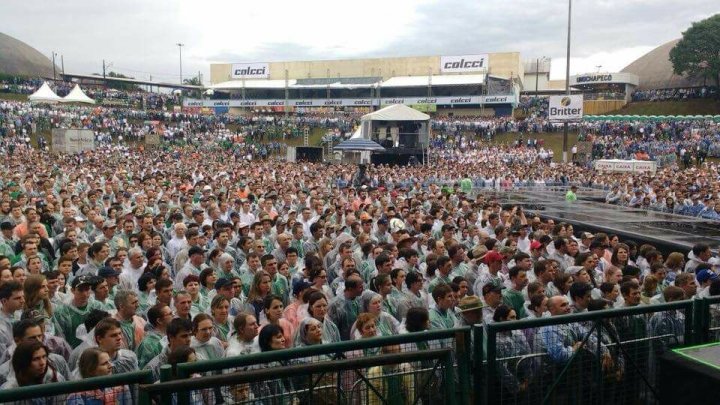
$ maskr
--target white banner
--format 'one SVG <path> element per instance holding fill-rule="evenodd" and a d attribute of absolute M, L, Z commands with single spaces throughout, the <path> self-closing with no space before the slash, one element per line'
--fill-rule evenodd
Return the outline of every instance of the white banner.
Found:
<path fill-rule="evenodd" d="M 477 72 L 486 71 L 488 67 L 488 54 L 477 54 L 475 55 L 445 56 L 441 56 L 440 63 L 440 71 L 444 73 L 454 73 Z"/>
<path fill-rule="evenodd" d="M 269 64 L 267 63 L 236 63 L 238 64 L 232 64 L 231 78 L 236 79 L 267 79 L 270 73 Z"/>
<path fill-rule="evenodd" d="M 580 121 L 583 116 L 583 95 L 564 95 L 562 96 L 550 96 L 549 101 L 549 112 L 548 117 L 550 121 L 557 122 L 569 122 Z"/>
<path fill-rule="evenodd" d="M 297 107 L 321 107 L 336 106 L 340 107 L 361 106 L 371 106 L 401 104 L 408 105 L 420 105 L 424 104 L 435 105 L 511 104 L 515 102 L 515 95 L 505 95 L 501 96 L 460 96 L 450 97 L 446 96 L 440 97 L 402 97 L 375 99 L 291 99 L 287 101 L 287 105 Z M 286 101 L 282 99 L 240 100 L 201 100 L 185 98 L 182 103 L 186 107 L 271 107 L 286 106 Z"/>
<path fill-rule="evenodd" d="M 594 165 L 596 170 L 607 172 L 631 172 L 635 173 L 644 172 L 655 172 L 657 168 L 657 162 L 653 161 L 625 160 L 611 159 L 605 159 L 601 160 L 597 160 Z"/>
<path fill-rule="evenodd" d="M 92 150 L 95 148 L 94 143 L 94 134 L 92 130 L 86 129 L 62 129 L 54 128 L 52 131 L 52 151 L 62 153 L 77 153 L 86 150 Z"/>

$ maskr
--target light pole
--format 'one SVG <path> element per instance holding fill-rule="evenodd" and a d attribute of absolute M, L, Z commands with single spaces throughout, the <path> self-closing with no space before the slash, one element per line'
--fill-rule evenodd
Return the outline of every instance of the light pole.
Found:
<path fill-rule="evenodd" d="M 182 47 L 185 45 L 182 43 L 178 43 L 176 44 L 179 48 L 179 52 L 180 68 L 180 82 L 181 86 L 183 84 L 182 71 Z"/>
<path fill-rule="evenodd" d="M 567 36 L 566 68 L 566 79 L 565 83 L 566 87 L 566 95 L 570 96 L 569 76 L 570 78 L 570 55 L 571 33 L 571 24 L 572 0 L 568 0 L 568 13 Z M 568 155 L 568 122 L 565 122 L 563 129 L 563 162 L 566 163 Z"/>

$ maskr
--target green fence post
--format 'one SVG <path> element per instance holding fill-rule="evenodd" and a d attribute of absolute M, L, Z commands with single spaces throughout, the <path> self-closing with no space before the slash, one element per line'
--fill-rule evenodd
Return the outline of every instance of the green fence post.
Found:
<path fill-rule="evenodd" d="M 460 404 L 470 404 L 469 393 L 470 364 L 472 352 L 471 347 L 471 330 L 468 328 L 457 332 L 455 336 L 457 348 L 457 355 L 458 371 L 460 390 Z"/>
<path fill-rule="evenodd" d="M 685 309 L 685 318 L 684 345 L 698 344 L 705 341 L 705 331 L 707 330 L 704 326 L 705 315 L 704 314 L 706 308 L 707 308 L 705 299 L 700 299 L 691 301 L 690 307 Z"/>
<path fill-rule="evenodd" d="M 151 397 L 147 391 L 143 389 L 139 389 L 138 399 L 139 405 L 151 405 L 152 401 Z M 146 376 L 141 383 L 144 384 L 153 384 L 153 377 L 150 371 Z"/>
<path fill-rule="evenodd" d="M 444 358 L 444 369 L 445 391 L 445 404 L 457 404 L 457 398 L 455 388 L 454 368 L 453 359 L 452 353 L 447 353 Z"/>
<path fill-rule="evenodd" d="M 474 325 L 472 330 L 473 332 L 473 388 L 474 403 L 481 403 L 485 398 L 481 394 L 483 391 L 482 382 L 484 369 L 483 362 L 483 339 L 484 337 L 482 325 Z"/>
<path fill-rule="evenodd" d="M 166 382 L 172 380 L 172 367 L 169 365 L 162 365 L 160 368 L 160 382 Z M 160 405 L 172 405 L 172 393 L 162 391 L 164 392 L 160 392 Z"/>
<path fill-rule="evenodd" d="M 495 404 L 496 400 L 495 396 L 496 392 L 495 388 L 496 364 L 497 347 L 496 346 L 496 332 L 490 328 L 488 328 L 486 337 L 487 341 L 487 360 L 485 376 L 486 381 L 484 394 L 485 400 L 485 404 Z"/>

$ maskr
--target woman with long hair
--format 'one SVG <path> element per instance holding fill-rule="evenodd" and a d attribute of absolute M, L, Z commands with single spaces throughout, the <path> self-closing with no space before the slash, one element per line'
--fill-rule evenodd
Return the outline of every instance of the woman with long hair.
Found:
<path fill-rule="evenodd" d="M 321 267 L 311 269 L 309 273 L 308 279 L 312 285 L 312 287 L 319 291 L 323 292 L 327 297 L 333 297 L 334 295 L 330 287 L 327 282 L 327 273 L 325 269 Z"/>
<path fill-rule="evenodd" d="M 267 401 L 275 403 L 278 400 L 274 398 L 281 397 L 288 392 L 293 391 L 293 385 L 291 379 L 287 378 L 282 378 L 253 383 L 249 384 L 254 396 L 255 400 L 261 403 Z M 258 336 L 258 342 L 261 352 L 267 352 L 285 349 L 287 347 L 284 334 L 281 328 L 274 324 L 267 324 L 260 332 Z M 262 363 L 252 366 L 248 369 L 259 369 L 288 366 L 291 362 L 284 360 L 271 362 Z"/>
<path fill-rule="evenodd" d="M 327 317 L 328 300 L 322 292 L 317 291 L 310 294 L 308 298 L 308 312 L 311 317 L 321 322 L 323 327 L 323 341 L 329 343 L 341 341 L 340 333 L 338 328 L 332 320 Z"/>
<path fill-rule="evenodd" d="M 104 388 L 71 394 L 67 400 L 67 405 L 98 404 L 108 405 L 115 404 L 133 404 L 133 399 L 130 391 L 127 385 Z M 83 379 L 104 376 L 108 376 L 112 374 L 112 365 L 109 354 L 104 351 L 93 347 L 84 350 L 80 356 L 78 363 L 78 368 L 80 375 Z"/>
<path fill-rule="evenodd" d="M 263 323 L 265 319 L 263 314 L 264 302 L 265 297 L 270 294 L 271 288 L 271 277 L 266 271 L 257 271 L 254 275 L 248 296 L 248 304 L 252 306 L 255 316 L 259 323 Z"/>
<path fill-rule="evenodd" d="M 630 249 L 628 245 L 623 243 L 618 243 L 613 250 L 611 258 L 611 264 L 616 267 L 622 270 L 630 264 Z"/>
<path fill-rule="evenodd" d="M 14 376 L 10 376 L 6 383 L 0 389 L 7 389 L 65 381 L 64 377 L 58 372 L 53 367 L 48 360 L 49 350 L 44 344 L 38 341 L 33 341 L 29 342 L 22 342 L 16 348 L 13 354 L 11 362 L 12 368 L 14 372 Z M 45 397 L 45 401 L 39 403 L 53 403 L 52 399 Z"/>
<path fill-rule="evenodd" d="M 210 304 L 210 310 L 213 322 L 214 335 L 223 342 L 227 342 L 233 331 L 233 327 L 232 327 L 234 319 L 229 313 L 230 304 L 228 299 L 223 295 L 216 295 L 212 300 Z"/>
<path fill-rule="evenodd" d="M 30 274 L 27 278 L 23 287 L 25 298 L 25 310 L 38 310 L 47 320 L 52 319 L 53 311 L 53 307 L 50 301 L 48 282 L 44 275 L 34 274 Z M 47 324 L 52 322 L 45 322 Z"/>
<path fill-rule="evenodd" d="M 266 325 L 276 325 L 282 329 L 286 346 L 288 348 L 292 346 L 292 339 L 294 332 L 294 328 L 290 322 L 283 318 L 283 312 L 284 306 L 281 297 L 273 294 L 265 296 L 263 310 L 266 321 L 260 323 L 261 327 L 260 332 Z"/>

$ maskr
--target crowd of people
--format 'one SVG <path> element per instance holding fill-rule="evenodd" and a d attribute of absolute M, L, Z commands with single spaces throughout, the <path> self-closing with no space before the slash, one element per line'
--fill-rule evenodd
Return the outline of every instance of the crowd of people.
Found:
<path fill-rule="evenodd" d="M 573 184 L 609 188 L 608 202 L 720 220 L 718 165 L 706 163 L 688 170 L 662 169 L 655 174 L 599 173 L 581 166 L 548 162 L 536 147 L 477 144 L 465 149 L 440 149 L 430 154 L 432 165 L 415 167 L 370 166 L 361 179 L 352 165 L 284 161 L 244 155 L 231 138 L 217 138 L 212 131 L 223 130 L 223 119 L 128 111 L 124 114 L 163 118 L 169 128 L 185 128 L 198 142 L 168 144 L 146 151 L 105 145 L 78 155 L 58 155 L 23 144 L 3 156 L 5 170 L 1 173 L 0 228 L 0 343 L 9 349 L 4 353 L 3 389 L 147 369 L 158 379 L 160 366 L 326 343 L 485 323 L 701 297 L 720 293 L 717 264 L 708 246 L 698 244 L 688 256 L 676 251 L 666 257 L 650 244 L 638 245 L 613 235 L 577 233 L 569 226 L 486 197 L 482 190 Z M 2 103 L 0 109 L 13 125 L 3 139 L 12 139 L 38 116 L 58 117 L 41 108 L 20 103 Z M 566 343 L 550 339 L 550 331 L 500 348 L 510 357 L 530 348 L 548 353 L 551 363 L 567 360 L 554 354 Z M 115 111 L 102 109 L 99 115 L 84 116 L 82 110 L 69 109 L 59 116 L 104 130 Z M 132 394 L 125 386 L 104 391 L 73 394 L 67 402 L 83 396 L 111 396 L 118 403 L 130 403 Z M 247 399 L 289 389 L 256 382 L 241 392 L 225 393 Z M 664 313 L 670 319 L 650 320 L 648 330 L 669 325 L 682 331 L 683 319 Z M 513 374 L 505 376 L 517 393 L 527 388 L 527 382 Z"/>
<path fill-rule="evenodd" d="M 713 86 L 702 86 L 704 87 L 682 88 L 659 89 L 651 90 L 639 90 L 632 93 L 632 101 L 679 101 L 691 99 L 710 98 L 717 98 L 718 94 L 718 88 Z"/>

